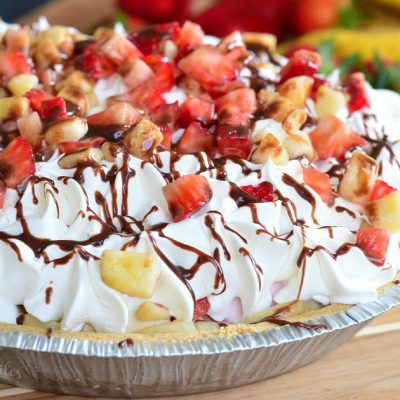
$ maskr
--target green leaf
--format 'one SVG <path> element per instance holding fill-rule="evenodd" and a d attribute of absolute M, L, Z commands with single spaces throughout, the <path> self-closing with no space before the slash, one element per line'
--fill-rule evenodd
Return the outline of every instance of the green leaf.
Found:
<path fill-rule="evenodd" d="M 334 47 L 334 41 L 333 39 L 329 39 L 320 43 L 318 50 L 322 58 L 322 64 L 319 71 L 322 75 L 328 75 L 332 70 L 336 68 L 335 64 L 333 63 Z"/>
<path fill-rule="evenodd" d="M 345 75 L 346 74 L 352 69 L 358 65 L 359 65 L 360 59 L 360 58 L 359 54 L 355 53 L 353 53 L 353 54 L 347 57 L 342 60 L 339 66 L 339 68 L 341 75 Z"/>
<path fill-rule="evenodd" d="M 363 20 L 361 12 L 358 9 L 354 4 L 349 4 L 351 5 L 343 6 L 339 7 L 338 16 L 338 26 L 344 28 L 352 28 L 359 27 L 362 23 Z"/>

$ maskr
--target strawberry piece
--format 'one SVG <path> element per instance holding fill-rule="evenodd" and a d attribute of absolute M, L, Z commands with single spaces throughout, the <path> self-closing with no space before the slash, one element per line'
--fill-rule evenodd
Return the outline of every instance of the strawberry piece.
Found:
<path fill-rule="evenodd" d="M 348 108 L 350 113 L 357 111 L 365 107 L 370 107 L 370 103 L 368 98 L 367 89 L 365 82 L 365 78 L 363 73 L 358 72 L 350 75 L 345 83 L 345 88 L 350 97 L 348 104 Z"/>
<path fill-rule="evenodd" d="M 311 141 L 318 155 L 319 159 L 326 159 L 330 157 L 343 158 L 346 152 L 351 148 L 355 146 L 363 146 L 367 143 L 363 138 L 356 133 L 352 131 L 346 126 L 344 122 L 334 116 L 329 115 L 325 117 L 321 118 L 317 126 L 310 134 Z"/>
<path fill-rule="evenodd" d="M 169 150 L 171 149 L 172 142 L 172 138 L 173 132 L 171 128 L 165 125 L 159 125 L 159 127 L 163 135 L 163 139 L 161 143 L 160 144 L 164 149 Z"/>
<path fill-rule="evenodd" d="M 219 125 L 217 129 L 217 143 L 218 151 L 222 156 L 235 157 L 239 157 L 245 159 L 247 159 L 250 153 L 251 149 L 250 129 L 245 126 Z"/>
<path fill-rule="evenodd" d="M 59 153 L 72 153 L 78 150 L 91 147 L 99 147 L 107 140 L 103 137 L 94 137 L 92 138 L 84 139 L 79 141 L 71 142 L 65 142 L 59 145 L 58 150 L 59 148 Z"/>
<path fill-rule="evenodd" d="M 3 209 L 4 205 L 5 199 L 6 186 L 4 182 L 0 178 L 0 210 Z"/>
<path fill-rule="evenodd" d="M 186 21 L 181 28 L 179 37 L 177 43 L 179 48 L 177 58 L 175 59 L 179 60 L 189 53 L 191 51 L 202 44 L 204 37 L 204 32 L 200 25 L 194 23 L 189 21 Z"/>
<path fill-rule="evenodd" d="M 218 86 L 234 80 L 237 74 L 237 71 L 231 61 L 226 57 L 217 49 L 211 46 L 200 46 L 191 53 L 179 61 L 178 66 L 185 74 L 199 82 L 200 84 L 205 90 L 210 89 L 214 86 Z"/>
<path fill-rule="evenodd" d="M 7 80 L 15 75 L 22 74 L 29 74 L 32 70 L 28 60 L 25 56 L 21 51 L 8 51 L 0 54 L 0 75 L 3 79 Z"/>
<path fill-rule="evenodd" d="M 6 185 L 8 187 L 16 189 L 18 185 L 22 183 L 35 172 L 35 162 L 33 152 L 31 147 L 27 140 L 21 136 L 18 136 L 10 142 L 4 150 L 0 152 L 0 176 Z"/>
<path fill-rule="evenodd" d="M 158 88 L 157 88 L 152 85 L 143 84 L 135 89 L 116 98 L 119 101 L 128 102 L 132 103 L 139 108 L 142 108 L 146 110 L 151 113 L 158 107 L 163 104 L 166 104 L 166 102 Z"/>
<path fill-rule="evenodd" d="M 212 157 L 216 152 L 216 140 L 215 135 L 210 132 L 207 128 L 203 127 L 200 123 L 195 121 L 190 124 L 185 130 L 176 147 L 177 151 L 181 153 L 192 153 L 204 151 L 205 152 Z"/>
<path fill-rule="evenodd" d="M 262 182 L 259 184 L 254 186 L 254 185 L 241 186 L 240 188 L 258 200 L 262 202 L 270 202 L 274 201 L 274 190 L 273 185 L 269 182 Z"/>
<path fill-rule="evenodd" d="M 140 114 L 134 107 L 127 103 L 123 102 L 118 102 L 113 104 L 104 110 L 100 112 L 87 117 L 87 121 L 89 125 L 96 126 L 123 125 L 132 125 L 136 123 L 139 118 Z"/>
<path fill-rule="evenodd" d="M 171 89 L 175 85 L 174 68 L 173 63 L 163 56 L 149 54 L 142 59 L 152 68 L 155 73 L 151 80 L 151 84 L 155 86 L 161 93 L 165 92 Z"/>
<path fill-rule="evenodd" d="M 159 125 L 166 126 L 172 129 L 175 125 L 177 119 L 179 104 L 176 100 L 176 102 L 169 104 L 162 104 L 154 109 L 151 115 L 152 121 Z"/>
<path fill-rule="evenodd" d="M 179 23 L 175 22 L 169 23 L 163 23 L 149 26 L 138 32 L 133 32 L 128 35 L 128 38 L 144 55 L 158 53 L 162 51 L 161 46 L 162 42 L 166 40 L 170 40 L 175 41 L 180 35 L 180 27 Z"/>
<path fill-rule="evenodd" d="M 206 316 L 210 308 L 210 305 L 208 300 L 206 297 L 195 301 L 194 307 L 193 320 L 194 321 L 196 321 L 201 319 Z"/>
<path fill-rule="evenodd" d="M 228 93 L 226 95 L 219 97 L 216 101 L 216 110 L 218 114 L 218 119 L 221 124 L 236 125 L 247 125 L 251 116 L 257 110 L 257 104 L 256 95 L 253 89 L 245 88 L 241 88 Z"/>
<path fill-rule="evenodd" d="M 321 56 L 317 53 L 313 51 L 301 49 L 294 52 L 290 58 L 287 65 L 282 68 L 281 73 L 281 83 L 282 83 L 292 77 L 304 75 L 313 77 L 317 72 L 321 66 L 322 62 Z"/>
<path fill-rule="evenodd" d="M 396 190 L 395 188 L 387 184 L 385 181 L 381 180 L 376 180 L 375 184 L 370 195 L 369 201 L 373 201 L 378 200 L 382 198 Z"/>
<path fill-rule="evenodd" d="M 45 120 L 50 122 L 57 121 L 63 119 L 67 117 L 67 112 L 66 103 L 64 99 L 60 97 L 56 97 L 48 100 L 44 100 L 41 104 L 41 107 L 39 113 L 40 117 Z"/>
<path fill-rule="evenodd" d="M 85 51 L 84 54 L 80 55 L 76 58 L 75 65 L 76 69 L 80 70 L 95 80 L 108 78 L 110 76 L 116 71 L 116 66 L 103 55 L 95 52 Z"/>
<path fill-rule="evenodd" d="M 190 216 L 196 212 L 209 202 L 212 196 L 212 190 L 206 178 L 200 175 L 185 175 L 168 184 L 163 187 L 163 192 L 168 204 L 168 207 L 174 222 L 178 222 Z"/>
<path fill-rule="evenodd" d="M 191 122 L 196 121 L 200 122 L 204 125 L 209 125 L 212 121 L 214 114 L 214 109 L 215 107 L 213 103 L 204 99 L 197 97 L 189 96 L 185 100 L 181 106 L 179 111 L 179 115 L 178 120 L 181 127 L 187 127 Z"/>
<path fill-rule="evenodd" d="M 387 250 L 389 245 L 390 233 L 387 229 L 369 227 L 369 226 L 364 227 L 362 226 L 359 230 L 357 236 L 356 244 L 362 249 L 365 254 L 370 260 L 378 265 L 384 265 L 386 257 Z"/>
<path fill-rule="evenodd" d="M 108 59 L 115 63 L 119 67 L 124 61 L 128 60 L 132 63 L 136 61 L 142 54 L 138 48 L 130 41 L 122 35 L 115 34 L 109 39 L 104 43 L 100 47 L 101 51 L 106 55 Z"/>
<path fill-rule="evenodd" d="M 25 95 L 28 99 L 29 100 L 31 109 L 39 113 L 41 112 L 41 107 L 43 102 L 52 98 L 52 96 L 43 90 L 39 89 L 30 89 Z"/>
<path fill-rule="evenodd" d="M 327 203 L 331 200 L 332 196 L 332 190 L 330 182 L 329 175 L 313 168 L 303 167 L 303 173 L 304 183 L 311 187 L 315 191 L 317 192 L 323 201 Z"/>

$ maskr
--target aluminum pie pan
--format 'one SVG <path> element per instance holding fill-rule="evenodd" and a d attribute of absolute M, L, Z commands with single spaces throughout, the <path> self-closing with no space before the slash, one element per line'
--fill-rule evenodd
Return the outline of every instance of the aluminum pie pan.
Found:
<path fill-rule="evenodd" d="M 228 335 L 205 333 L 200 338 L 174 337 L 135 340 L 138 336 L 133 334 L 134 344 L 118 340 L 128 335 L 100 335 L 94 340 L 88 335 L 85 339 L 62 333 L 48 337 L 42 334 L 30 332 L 11 325 L 0 327 L 0 381 L 17 386 L 48 392 L 86 396 L 132 398 L 171 396 L 221 390 L 260 381 L 284 373 L 310 363 L 347 341 L 371 320 L 378 315 L 400 304 L 400 285 L 389 288 L 374 301 L 349 307 L 333 314 L 314 319 L 309 323 L 326 325 L 326 329 L 315 330 L 289 326 L 272 329 L 255 328 L 239 330 Z"/>

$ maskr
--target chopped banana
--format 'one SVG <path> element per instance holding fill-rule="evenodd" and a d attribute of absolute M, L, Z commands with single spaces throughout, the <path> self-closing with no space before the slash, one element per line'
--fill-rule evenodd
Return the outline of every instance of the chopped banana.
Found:
<path fill-rule="evenodd" d="M 284 146 L 288 152 L 290 160 L 305 156 L 311 161 L 316 161 L 316 154 L 308 135 L 304 135 L 299 133 L 300 134 L 293 134 L 288 136 L 284 141 Z"/>
<path fill-rule="evenodd" d="M 0 98 L 0 122 L 9 119 L 16 119 L 28 115 L 30 111 L 29 100 L 24 97 L 20 97 L 14 96 L 16 97 L 8 97 Z"/>
<path fill-rule="evenodd" d="M 364 204 L 367 202 L 375 183 L 378 175 L 379 167 L 377 161 L 366 154 L 359 151 L 354 151 L 350 159 L 345 172 L 339 186 L 339 195 L 352 202 L 360 204 Z"/>
<path fill-rule="evenodd" d="M 54 147 L 60 143 L 65 142 L 72 141 L 76 141 L 80 139 L 87 133 L 88 129 L 88 125 L 86 119 L 74 116 L 64 120 L 56 123 L 46 130 L 45 135 L 45 139 L 49 146 Z"/>
<path fill-rule="evenodd" d="M 385 196 L 375 201 L 370 202 L 366 204 L 366 210 L 370 220 L 375 228 L 383 228 L 388 230 L 392 233 L 400 232 L 400 192 L 396 190 Z"/>
<path fill-rule="evenodd" d="M 289 114 L 283 123 L 283 127 L 288 134 L 293 134 L 297 133 L 307 120 L 308 116 L 307 112 L 301 109 L 297 108 L 296 108 Z"/>
<path fill-rule="evenodd" d="M 301 108 L 305 107 L 307 98 L 309 98 L 314 81 L 311 77 L 305 76 L 297 76 L 299 77 L 294 77 L 287 80 L 277 88 L 280 95 L 288 99 L 297 107 Z"/>
<path fill-rule="evenodd" d="M 20 74 L 14 76 L 8 81 L 7 86 L 8 88 L 14 96 L 22 96 L 31 89 L 37 86 L 39 81 L 36 75 L 30 74 Z"/>
<path fill-rule="evenodd" d="M 268 133 L 269 134 L 265 135 L 254 152 L 251 157 L 251 161 L 258 163 L 265 163 L 268 159 L 272 159 L 273 162 L 278 165 L 286 165 L 289 161 L 289 157 L 288 153 L 286 149 L 278 139 L 272 134 Z"/>
<path fill-rule="evenodd" d="M 162 305 L 150 302 L 144 302 L 137 309 L 135 314 L 137 319 L 141 321 L 165 320 L 169 320 L 170 316 L 169 310 Z"/>
<path fill-rule="evenodd" d="M 154 292 L 161 272 L 159 260 L 153 253 L 138 253 L 125 251 L 111 250 L 105 250 L 102 255 L 100 265 L 100 270 L 103 281 L 109 286 L 118 291 L 133 297 L 150 298 Z"/>
<path fill-rule="evenodd" d="M 340 110 L 346 108 L 347 101 L 346 97 L 343 92 L 334 89 L 327 85 L 321 85 L 318 89 L 316 95 L 315 109 L 318 116 L 320 118 L 330 115 L 336 116 Z"/>
<path fill-rule="evenodd" d="M 163 139 L 163 135 L 161 131 L 158 126 L 148 119 L 144 118 L 126 133 L 124 138 L 123 143 L 128 152 L 138 158 L 143 159 L 147 159 L 153 152 L 156 147 L 161 143 Z"/>
<path fill-rule="evenodd" d="M 103 155 L 102 151 L 97 148 L 86 148 L 73 153 L 64 155 L 58 162 L 59 166 L 66 169 L 73 168 L 77 167 L 79 164 L 91 162 L 100 163 L 102 159 Z"/>

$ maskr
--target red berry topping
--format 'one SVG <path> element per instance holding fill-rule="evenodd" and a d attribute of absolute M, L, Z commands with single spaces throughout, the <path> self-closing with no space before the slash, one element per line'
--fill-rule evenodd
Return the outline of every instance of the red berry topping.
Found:
<path fill-rule="evenodd" d="M 314 76 L 317 72 L 322 64 L 322 60 L 321 56 L 317 53 L 313 51 L 301 49 L 293 53 L 289 60 L 287 65 L 281 69 L 281 83 L 292 77 L 304 75 L 309 76 Z"/>
<path fill-rule="evenodd" d="M 303 168 L 303 173 L 304 183 L 311 187 L 315 191 L 316 191 L 324 202 L 329 202 L 332 197 L 332 190 L 330 182 L 329 175 L 313 168 Z"/>
<path fill-rule="evenodd" d="M 351 148 L 355 146 L 363 146 L 367 143 L 363 138 L 348 128 L 345 123 L 336 117 L 330 115 L 320 119 L 317 126 L 310 134 L 310 138 L 315 149 L 318 155 L 319 159 L 326 159 L 330 157 L 343 158 L 346 152 Z"/>
<path fill-rule="evenodd" d="M 172 138 L 173 130 L 169 127 L 165 125 L 159 125 L 159 127 L 163 135 L 163 139 L 161 143 L 160 144 L 164 149 L 169 150 L 171 149 L 172 142 Z"/>
<path fill-rule="evenodd" d="M 105 141 L 106 139 L 103 137 L 95 137 L 91 138 L 85 139 L 79 141 L 71 142 L 65 142 L 61 144 L 60 144 L 58 148 L 60 153 L 71 153 L 76 151 L 82 149 L 90 147 L 98 147 L 102 145 Z"/>
<path fill-rule="evenodd" d="M 196 301 L 194 306 L 193 321 L 196 321 L 201 319 L 206 316 L 210 308 L 209 300 L 205 297 Z"/>
<path fill-rule="evenodd" d="M 83 54 L 77 57 L 75 65 L 77 69 L 78 69 L 85 73 L 90 77 L 96 80 L 109 77 L 110 75 L 114 73 L 116 69 L 114 65 L 103 55 L 95 52 L 88 51 Z"/>
<path fill-rule="evenodd" d="M 29 143 L 22 136 L 18 136 L 10 142 L 4 150 L 0 152 L 0 177 L 8 187 L 16 189 L 18 185 L 22 183 L 35 172 L 35 163 L 32 149 Z"/>
<path fill-rule="evenodd" d="M 376 180 L 376 181 L 370 196 L 369 201 L 373 201 L 378 200 L 382 198 L 396 190 L 395 188 L 387 184 L 385 181 L 381 180 Z"/>
<path fill-rule="evenodd" d="M 261 183 L 255 186 L 250 185 L 246 186 L 241 186 L 240 188 L 248 193 L 258 200 L 262 202 L 270 202 L 274 201 L 274 190 L 273 185 L 269 182 L 261 182 Z"/>
<path fill-rule="evenodd" d="M 217 49 L 211 46 L 201 46 L 185 57 L 178 63 L 179 68 L 187 75 L 200 83 L 200 84 L 205 90 L 213 88 L 215 86 L 219 86 L 235 79 L 237 74 L 236 69 L 232 62 Z"/>
<path fill-rule="evenodd" d="M 252 145 L 250 136 L 251 136 L 249 128 L 245 126 L 219 125 L 217 128 L 217 141 L 218 151 L 222 156 L 235 157 L 239 157 L 245 159 L 247 159 L 250 154 L 251 149 Z"/>
<path fill-rule="evenodd" d="M 89 125 L 98 126 L 121 125 L 132 125 L 138 121 L 140 114 L 134 107 L 127 103 L 123 102 L 118 102 L 113 104 L 104 110 L 100 112 L 87 117 L 87 121 Z"/>
<path fill-rule="evenodd" d="M 180 25 L 176 21 L 171 23 L 163 23 L 155 25 L 149 26 L 138 32 L 133 32 L 128 35 L 128 39 L 144 54 L 150 54 L 154 53 L 161 52 L 161 46 L 162 42 L 166 40 L 170 40 L 174 41 L 179 38 L 180 32 Z"/>
<path fill-rule="evenodd" d="M 189 96 L 183 103 L 180 108 L 179 113 L 179 125 L 183 127 L 187 127 L 191 122 L 196 121 L 200 122 L 205 125 L 210 124 L 213 118 L 214 114 L 214 103 L 199 97 L 195 97 Z"/>
<path fill-rule="evenodd" d="M 177 102 L 168 104 L 162 104 L 155 108 L 152 112 L 151 117 L 154 122 L 162 126 L 166 126 L 174 129 L 178 114 L 179 103 Z"/>
<path fill-rule="evenodd" d="M 245 88 L 241 88 L 230 92 L 220 97 L 216 101 L 216 108 L 218 115 L 219 124 L 238 125 L 248 125 L 249 119 L 256 110 L 257 108 L 257 104 L 256 95 L 253 89 Z"/>
<path fill-rule="evenodd" d="M 0 179 L 0 209 L 3 209 L 4 206 L 5 196 L 6 187 L 4 182 Z"/>
<path fill-rule="evenodd" d="M 386 229 L 367 227 L 360 227 L 357 236 L 357 245 L 363 250 L 365 254 L 370 260 L 378 265 L 382 265 L 385 263 L 386 255 L 389 244 L 390 236 L 390 232 Z"/>
<path fill-rule="evenodd" d="M 48 100 L 52 98 L 52 96 L 43 90 L 39 89 L 30 89 L 25 95 L 28 99 L 30 103 L 30 107 L 31 107 L 33 111 L 35 111 L 39 113 L 41 112 L 42 103 L 46 100 Z"/>
<path fill-rule="evenodd" d="M 370 107 L 365 80 L 364 74 L 359 72 L 350 75 L 345 83 L 345 88 L 350 97 L 348 104 L 348 108 L 350 113 L 357 111 L 365 107 Z"/>
<path fill-rule="evenodd" d="M 151 79 L 151 83 L 155 88 L 162 93 L 170 90 L 174 86 L 175 82 L 174 71 L 174 67 L 173 63 L 163 56 L 149 54 L 142 59 L 154 70 L 155 74 Z"/>
<path fill-rule="evenodd" d="M 201 125 L 199 122 L 192 122 L 185 130 L 176 147 L 177 151 L 183 153 L 192 153 L 204 151 L 210 156 L 214 156 L 216 152 L 216 139 L 214 134 L 210 132 L 210 130 Z"/>
<path fill-rule="evenodd" d="M 27 74 L 31 73 L 31 67 L 28 60 L 25 56 L 21 51 L 9 51 L 0 54 L 0 75 L 3 79 L 7 80 L 15 75 L 22 74 Z"/>
<path fill-rule="evenodd" d="M 174 222 L 178 222 L 190 216 L 196 212 L 209 202 L 212 196 L 212 190 L 206 178 L 200 175 L 185 175 L 168 184 L 163 187 L 163 192 L 168 204 L 168 207 Z"/>
<path fill-rule="evenodd" d="M 67 118 L 67 113 L 66 104 L 64 99 L 60 97 L 56 97 L 48 100 L 44 100 L 41 104 L 41 107 L 39 113 L 41 118 L 45 120 L 51 122 L 56 121 Z"/>

